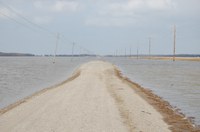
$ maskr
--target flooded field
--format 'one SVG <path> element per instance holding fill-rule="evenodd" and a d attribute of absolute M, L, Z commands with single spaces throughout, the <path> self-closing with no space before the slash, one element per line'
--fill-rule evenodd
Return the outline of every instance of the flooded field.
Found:
<path fill-rule="evenodd" d="M 172 106 L 177 107 L 185 114 L 189 117 L 195 117 L 195 122 L 200 125 L 200 68 L 200 62 L 182 61 L 174 61 L 176 62 L 165 60 L 167 61 L 161 60 L 139 60 L 128 58 L 106 58 L 106 60 L 110 61 L 116 65 L 122 70 L 123 74 L 129 78 L 134 82 L 139 84 L 145 88 L 149 88 L 155 93 L 169 102 Z"/>
<path fill-rule="evenodd" d="M 178 61 L 174 62 L 170 61 L 148 60 L 139 60 L 128 58 L 118 58 L 108 57 L 102 59 L 110 62 L 118 66 L 122 73 L 133 81 L 139 84 L 144 87 L 152 90 L 152 91 L 166 100 L 173 106 L 179 108 L 185 114 L 189 117 L 195 117 L 195 123 L 200 124 L 200 82 L 200 62 Z M 65 80 L 72 74 L 74 70 L 82 64 L 82 63 L 98 59 L 96 58 L 89 58 L 85 57 L 79 58 L 75 58 L 72 60 L 68 57 L 57 58 L 55 64 L 52 63 L 53 59 L 49 57 L 1 57 L 0 60 L 1 61 L 0 66 L 0 108 L 6 107 L 6 106 L 33 93 L 42 89 L 59 83 Z"/>
<path fill-rule="evenodd" d="M 69 57 L 61 57 L 56 58 L 56 63 L 53 63 L 53 58 L 49 57 L 1 57 L 0 60 L 1 61 L 0 66 L 0 108 L 2 108 L 23 98 L 35 92 L 48 87 L 59 83 L 67 79 L 79 65 L 90 60 L 92 59 L 90 58 L 85 57 L 81 58 L 74 58 L 73 60 Z"/>

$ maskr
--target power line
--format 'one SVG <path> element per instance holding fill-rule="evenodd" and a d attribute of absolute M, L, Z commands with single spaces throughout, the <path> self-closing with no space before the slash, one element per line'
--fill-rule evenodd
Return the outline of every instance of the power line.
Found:
<path fill-rule="evenodd" d="M 76 42 L 74 46 L 81 48 L 85 53 L 86 51 L 86 54 L 91 54 L 95 55 L 95 53 L 84 47 L 77 43 Z M 64 42 L 71 44 L 69 45 L 73 46 L 74 41 L 72 41 L 67 38 L 65 38 L 67 37 L 62 34 L 59 36 L 62 37 L 62 41 L 66 41 Z"/>
<path fill-rule="evenodd" d="M 6 4 L 0 1 L 1 4 L 10 11 L 12 12 L 19 17 L 28 23 L 35 27 L 39 28 L 39 29 L 47 32 L 53 35 L 55 35 L 55 33 L 37 24 L 32 22 L 32 21 L 27 18 L 16 11 L 12 8 Z M 16 21 L 13 17 L 12 20 Z M 20 24 L 23 25 L 25 24 Z M 9 18 L 11 18 L 10 16 Z M 5 14 L 4 15 L 5 17 Z"/>
<path fill-rule="evenodd" d="M 63 38 L 65 40 L 66 40 L 65 38 L 67 38 L 63 35 L 59 34 L 59 36 L 55 33 L 46 28 L 44 28 L 44 27 L 33 22 L 29 19 L 26 17 L 22 15 L 12 8 L 6 4 L 0 1 L 0 4 L 4 6 L 3 7 L 7 9 L 13 13 L 20 18 L 24 20 L 25 23 L 26 21 L 26 24 L 6 14 L 5 12 L 0 11 L 0 15 L 1 14 L 11 20 L 17 23 L 18 24 L 19 24 L 32 30 L 34 30 L 31 28 L 34 27 L 35 27 L 46 32 L 47 32 L 57 38 L 58 41 L 58 38 Z M 92 54 L 93 52 L 90 51 L 85 48 L 84 48 L 80 46 L 79 47 L 82 49 L 87 52 Z M 74 41 L 69 42 L 71 41 L 66 42 L 68 41 L 65 42 L 72 44 L 70 43 Z M 33 26 L 31 27 L 29 25 L 26 25 L 29 24 Z M 75 45 L 78 46 L 77 44 Z"/>
<path fill-rule="evenodd" d="M 0 14 L 9 19 L 20 25 L 25 26 L 27 28 L 31 29 L 32 31 L 32 28 L 30 26 L 26 25 L 25 24 L 20 22 L 17 20 L 13 18 L 8 15 L 7 15 L 0 11 Z"/>

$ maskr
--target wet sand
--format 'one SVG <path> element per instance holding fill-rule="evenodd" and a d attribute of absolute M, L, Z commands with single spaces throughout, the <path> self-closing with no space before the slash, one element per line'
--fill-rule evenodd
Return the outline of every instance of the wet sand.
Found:
<path fill-rule="evenodd" d="M 172 109 L 172 107 L 168 103 L 152 93 L 152 92 L 141 87 L 135 83 L 131 82 L 128 78 L 122 77 L 119 70 L 113 65 L 109 63 L 101 61 L 94 61 L 82 65 L 73 75 L 71 78 L 59 85 L 46 89 L 13 104 L 0 111 L 0 131 L 5 132 L 61 132 L 66 131 L 75 132 L 79 131 L 88 132 L 124 132 L 128 131 L 137 132 L 147 132 L 149 131 L 153 132 L 186 131 L 198 131 L 185 116 Z"/>

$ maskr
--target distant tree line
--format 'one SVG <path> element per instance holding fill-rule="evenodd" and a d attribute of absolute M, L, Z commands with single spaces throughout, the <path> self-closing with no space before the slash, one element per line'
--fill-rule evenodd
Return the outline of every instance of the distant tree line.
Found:
<path fill-rule="evenodd" d="M 8 53 L 0 52 L 0 56 L 36 56 L 34 54 L 24 53 Z"/>

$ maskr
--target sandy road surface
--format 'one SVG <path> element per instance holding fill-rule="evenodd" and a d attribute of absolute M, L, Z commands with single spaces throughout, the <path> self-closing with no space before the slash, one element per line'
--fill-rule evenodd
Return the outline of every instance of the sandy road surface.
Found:
<path fill-rule="evenodd" d="M 158 112 L 142 98 L 128 85 L 115 75 L 115 68 L 112 64 L 100 61 L 94 61 L 82 65 L 77 71 L 74 79 L 57 87 L 41 93 L 27 100 L 16 107 L 0 115 L 0 131 L 3 132 L 81 132 L 79 131 L 88 132 L 124 132 L 128 131 L 143 132 L 165 132 L 170 131 L 167 124 L 163 120 L 161 114 Z"/>

